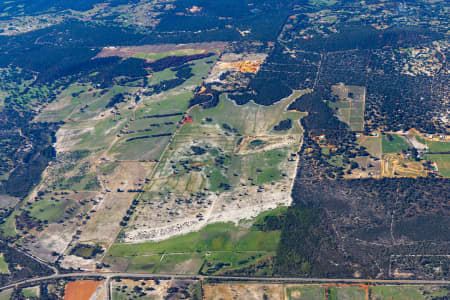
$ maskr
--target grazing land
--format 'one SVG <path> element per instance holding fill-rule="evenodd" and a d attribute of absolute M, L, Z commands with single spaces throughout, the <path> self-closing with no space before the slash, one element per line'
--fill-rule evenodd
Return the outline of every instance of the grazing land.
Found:
<path fill-rule="evenodd" d="M 449 277 L 450 164 L 449 89 L 450 69 L 449 4 L 446 0 L 371 1 L 302 0 L 88 0 L 78 1 L 0 0 L 0 285 L 10 288 L 0 298 L 87 299 L 380 299 L 448 299 L 448 287 L 429 284 Z M 244 277 L 327 278 L 327 285 L 317 281 L 232 281 Z M 431 285 L 379 285 L 369 279 L 420 280 Z M 358 277 L 362 284 L 343 284 L 341 280 Z M 46 280 L 19 283 L 34 277 Z M 226 276 L 230 281 L 220 281 L 217 276 Z"/>

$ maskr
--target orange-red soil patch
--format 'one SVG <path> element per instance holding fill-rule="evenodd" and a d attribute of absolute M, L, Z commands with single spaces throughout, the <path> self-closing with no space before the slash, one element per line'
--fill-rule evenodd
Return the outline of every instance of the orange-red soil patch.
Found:
<path fill-rule="evenodd" d="M 184 124 L 193 122 L 192 118 L 188 115 L 187 114 L 184 118 L 183 123 Z"/>
<path fill-rule="evenodd" d="M 99 285 L 103 283 L 103 281 L 82 280 L 78 281 L 70 282 L 66 285 L 65 290 L 64 300 L 89 300 L 98 287 Z"/>

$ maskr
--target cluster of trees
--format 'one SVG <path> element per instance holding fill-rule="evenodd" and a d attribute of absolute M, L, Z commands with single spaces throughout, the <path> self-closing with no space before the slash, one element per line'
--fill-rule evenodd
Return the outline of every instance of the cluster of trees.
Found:
<path fill-rule="evenodd" d="M 197 54 L 181 56 L 168 56 L 157 60 L 148 64 L 148 65 L 154 72 L 158 72 L 164 70 L 168 68 L 174 68 L 182 66 L 190 61 L 197 60 L 209 57 L 215 54 L 212 53 L 205 53 L 201 54 Z M 178 77 L 184 77 L 189 76 L 189 71 L 186 66 L 185 68 L 181 68 L 175 69 Z"/>
<path fill-rule="evenodd" d="M 234 100 L 239 104 L 244 104 L 252 100 L 259 104 L 266 105 L 270 105 L 290 95 L 293 89 L 298 90 L 313 87 L 314 79 L 316 76 L 320 59 L 320 55 L 312 53 L 301 52 L 296 54 L 294 57 L 281 46 L 277 45 L 266 61 L 262 65 L 260 71 L 251 79 L 247 88 L 229 95 L 230 98 Z"/>
<path fill-rule="evenodd" d="M 0 274 L 0 285 L 5 285 L 14 281 L 18 281 L 33 277 L 48 276 L 54 273 L 48 266 L 42 264 L 19 251 L 9 246 L 4 242 L 0 242 L 0 250 L 8 266 L 10 274 Z"/>
<path fill-rule="evenodd" d="M 190 107 L 199 104 L 204 108 L 208 108 L 215 107 L 219 102 L 221 92 L 218 91 L 212 87 L 212 84 L 207 84 L 203 86 L 206 90 L 201 93 L 198 92 L 200 92 L 200 88 L 198 88 L 195 92 L 194 96 L 190 99 L 189 104 Z"/>
<path fill-rule="evenodd" d="M 42 172 L 50 161 L 55 157 L 55 151 L 52 144 L 55 140 L 54 132 L 58 126 L 57 124 L 41 123 L 31 123 L 34 114 L 7 108 L 0 112 L 0 147 L 2 154 L 0 157 L 0 169 L 4 171 L 10 171 L 9 178 L 0 182 L 0 193 L 4 193 L 18 197 L 25 197 L 31 189 L 39 180 Z"/>
<path fill-rule="evenodd" d="M 373 130 L 378 127 L 388 131 L 408 130 L 414 128 L 422 132 L 432 133 L 441 132 L 445 132 L 447 126 L 439 118 L 439 113 L 445 113 L 442 104 L 442 93 L 445 89 L 445 85 L 435 84 L 435 83 L 443 80 L 445 75 L 439 74 L 434 77 L 425 76 L 421 75 L 413 76 L 402 74 L 399 69 L 405 58 L 398 54 L 392 59 L 393 52 L 386 50 L 382 51 L 381 50 L 373 53 L 369 67 L 374 71 L 368 74 L 366 109 L 365 119 L 368 123 L 367 130 Z M 430 90 L 430 86 L 434 86 L 434 91 Z"/>
<path fill-rule="evenodd" d="M 274 130 L 276 131 L 280 131 L 287 130 L 292 128 L 292 120 L 290 119 L 284 119 L 286 120 L 281 120 L 278 124 L 274 126 Z"/>
<path fill-rule="evenodd" d="M 332 180 L 313 181 L 305 178 L 296 180 L 292 194 L 295 203 L 286 214 L 274 267 L 277 274 L 286 275 L 329 277 L 341 277 L 352 276 L 356 270 L 364 277 L 373 278 L 382 274 L 384 278 L 388 278 L 389 258 L 391 254 L 445 254 L 450 233 L 448 226 L 448 210 L 445 206 L 446 200 L 450 195 L 446 187 L 450 183 L 449 179 L 435 178 L 386 178 L 379 180 L 374 179 Z M 391 219 L 385 217 L 395 211 L 394 223 L 391 232 Z M 422 276 L 420 269 L 412 265 L 418 277 Z M 392 236 L 397 240 L 394 244 Z"/>
<path fill-rule="evenodd" d="M 283 1 L 279 0 L 273 1 L 260 1 L 254 2 L 247 0 L 242 1 L 238 0 L 220 0 L 212 2 L 203 0 L 201 1 L 184 0 L 177 2 L 176 8 L 166 14 L 156 28 L 156 31 L 164 33 L 178 31 L 177 37 L 185 39 L 210 40 L 218 40 L 222 41 L 237 40 L 250 40 L 271 41 L 275 40 L 283 24 L 289 13 L 289 10 L 295 1 Z M 187 10 L 195 5 L 202 8 L 200 13 L 193 14 L 187 13 Z M 249 29 L 249 33 L 243 37 L 235 28 L 244 29 Z"/>

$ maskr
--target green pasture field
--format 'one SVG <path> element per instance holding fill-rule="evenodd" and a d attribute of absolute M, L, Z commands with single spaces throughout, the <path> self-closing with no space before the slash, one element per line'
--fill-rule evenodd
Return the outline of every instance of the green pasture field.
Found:
<path fill-rule="evenodd" d="M 116 135 L 123 129 L 126 124 L 127 116 L 124 115 L 120 117 L 111 117 L 100 120 L 95 120 L 84 122 L 75 122 L 66 124 L 65 128 L 72 130 L 80 130 L 84 131 L 77 136 L 79 140 L 74 146 L 72 150 L 87 150 L 96 151 L 106 149 L 114 140 Z"/>
<path fill-rule="evenodd" d="M 176 72 L 169 68 L 162 71 L 153 73 L 152 73 L 150 78 L 149 79 L 149 84 L 152 85 L 156 85 L 163 81 L 168 80 L 175 79 L 176 77 Z"/>
<path fill-rule="evenodd" d="M 450 152 L 450 142 L 432 141 L 423 139 L 423 138 L 416 136 L 417 141 L 418 141 L 423 144 L 427 145 L 428 149 L 428 152 L 433 153 L 439 153 L 446 152 Z"/>
<path fill-rule="evenodd" d="M 151 160 L 158 159 L 168 142 L 171 136 L 153 137 L 129 141 L 126 140 L 132 136 L 126 136 L 117 143 L 112 147 L 109 153 L 115 155 L 115 158 L 121 160 Z M 147 136 L 152 133 L 147 134 L 143 133 L 136 136 Z"/>
<path fill-rule="evenodd" d="M 393 140 L 391 141 L 388 140 L 387 136 L 383 136 L 382 139 L 382 150 L 383 154 L 390 153 L 399 153 L 410 148 L 410 146 L 403 138 L 398 135 L 394 134 L 391 134 Z"/>
<path fill-rule="evenodd" d="M 382 154 L 383 154 L 382 149 L 382 138 L 379 136 L 376 137 L 372 136 L 363 136 L 365 137 L 360 137 L 357 142 L 362 146 L 366 147 L 368 152 L 372 155 L 376 157 L 381 158 Z"/>
<path fill-rule="evenodd" d="M 0 300 L 10 300 L 12 295 L 13 291 L 12 289 L 8 290 L 7 290 L 0 293 Z"/>
<path fill-rule="evenodd" d="M 360 300 L 366 299 L 366 294 L 365 290 L 360 287 L 356 286 L 330 286 L 328 289 L 328 299 L 332 300 L 349 299 L 362 299 Z"/>
<path fill-rule="evenodd" d="M 440 175 L 441 175 L 445 177 L 450 177 L 450 154 L 427 154 L 423 157 L 427 160 L 428 160 L 432 161 L 436 163 L 438 167 Z"/>
<path fill-rule="evenodd" d="M 341 101 L 335 102 L 330 102 L 329 105 L 333 108 L 337 108 L 337 117 L 348 125 L 352 131 L 364 131 L 364 120 L 365 98 L 365 87 L 357 86 L 335 85 L 332 86 L 333 94 L 338 95 Z M 323 2 L 330 2 L 328 1 L 320 1 Z M 353 93 L 352 97 L 349 96 Z"/>
<path fill-rule="evenodd" d="M 183 56 L 197 54 L 202 53 L 202 50 L 188 49 L 181 49 L 183 50 L 178 50 L 170 51 L 159 53 L 149 53 L 139 52 L 132 56 L 135 58 L 137 58 L 149 60 L 156 60 L 164 58 L 170 56 Z"/>
<path fill-rule="evenodd" d="M 148 101 L 144 99 L 145 106 L 136 110 L 135 117 L 137 119 L 147 116 L 160 115 L 178 113 L 183 113 L 187 110 L 189 102 L 193 95 L 191 91 L 174 94 L 167 93 L 161 100 L 156 100 L 151 99 Z"/>
<path fill-rule="evenodd" d="M 0 253 L 0 274 L 8 274 L 10 273 L 9 269 L 8 264 L 5 260 L 4 255 L 3 257 L 3 253 Z"/>
<path fill-rule="evenodd" d="M 109 250 L 105 258 L 106 263 L 127 265 L 127 271 L 158 272 L 177 272 L 176 266 L 184 266 L 184 273 L 195 274 L 200 271 L 202 264 L 213 266 L 219 265 L 218 270 L 212 271 L 202 271 L 212 273 L 244 266 L 260 259 L 272 256 L 275 254 L 280 237 L 280 230 L 262 232 L 254 227 L 236 225 L 232 223 L 214 223 L 206 226 L 197 232 L 193 232 L 158 242 L 149 242 L 133 244 L 123 243 L 116 243 Z M 262 222 L 263 218 L 269 215 L 280 215 L 287 209 L 280 207 L 274 210 L 263 213 L 251 222 L 257 221 Z"/>
<path fill-rule="evenodd" d="M 325 288 L 324 286 L 316 285 L 303 285 L 299 286 L 287 286 L 286 289 L 287 300 L 321 300 L 326 299 L 325 294 Z"/>
<path fill-rule="evenodd" d="M 379 285 L 371 287 L 372 295 L 373 299 L 383 299 L 390 300 L 388 299 L 403 300 L 410 300 L 431 299 L 435 296 L 449 296 L 450 291 L 447 289 L 434 289 L 433 287 L 419 286 L 389 286 Z M 427 291 L 427 293 L 424 292 Z"/>
<path fill-rule="evenodd" d="M 16 220 L 15 217 L 18 213 L 19 212 L 15 211 L 1 224 L 0 225 L 0 230 L 5 236 L 12 237 L 16 235 L 17 234 L 15 224 L 16 224 Z"/>
<path fill-rule="evenodd" d="M 199 122 L 208 118 L 212 119 L 212 123 L 219 124 L 227 124 L 238 131 L 241 135 L 255 135 L 267 133 L 278 134 L 301 134 L 302 130 L 299 125 L 298 121 L 303 115 L 302 113 L 286 111 L 287 108 L 292 101 L 302 93 L 294 91 L 293 95 L 270 106 L 263 106 L 250 102 L 244 105 L 238 106 L 233 101 L 226 99 L 226 95 L 222 95 L 218 104 L 216 107 L 205 109 L 197 108 L 193 109 L 191 113 L 195 121 Z M 272 130 L 274 126 L 278 124 L 282 120 L 289 118 L 293 120 L 293 127 L 287 132 L 278 133 Z"/>
<path fill-rule="evenodd" d="M 23 296 L 27 298 L 34 298 L 38 297 L 38 292 L 39 286 L 37 287 L 33 287 L 25 288 L 21 291 Z"/>
<path fill-rule="evenodd" d="M 31 216 L 43 221 L 47 219 L 49 223 L 57 221 L 63 219 L 66 214 L 66 210 L 70 208 L 76 207 L 75 202 L 68 199 L 58 201 L 47 199 L 43 199 L 33 203 L 30 209 L 28 209 L 30 216 Z"/>

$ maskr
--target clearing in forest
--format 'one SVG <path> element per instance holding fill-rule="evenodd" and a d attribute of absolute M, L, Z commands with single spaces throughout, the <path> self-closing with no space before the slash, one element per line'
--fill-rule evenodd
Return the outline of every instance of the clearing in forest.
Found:
<path fill-rule="evenodd" d="M 365 106 L 366 88 L 362 86 L 350 86 L 342 84 L 332 85 L 332 93 L 338 98 L 334 101 L 329 103 L 330 107 L 337 109 L 337 117 L 348 125 L 352 131 L 364 131 L 364 114 Z"/>

